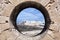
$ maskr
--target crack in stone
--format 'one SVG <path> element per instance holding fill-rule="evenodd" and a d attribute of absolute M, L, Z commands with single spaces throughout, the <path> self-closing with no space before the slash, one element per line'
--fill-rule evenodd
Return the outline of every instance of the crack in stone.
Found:
<path fill-rule="evenodd" d="M 16 37 L 15 40 L 17 40 L 17 39 L 20 35 Z"/>
<path fill-rule="evenodd" d="M 0 13 L 3 9 L 4 11 L 4 8 L 2 4 L 0 4 Z"/>
<path fill-rule="evenodd" d="M 50 3 L 51 4 L 55 2 L 54 0 L 50 0 L 49 4 Z"/>
<path fill-rule="evenodd" d="M 9 0 L 5 0 L 4 4 L 5 3 L 6 4 L 10 4 L 8 3 L 12 4 Z"/>
<path fill-rule="evenodd" d="M 0 3 L 0 12 L 3 11 L 6 6 L 4 3 Z"/>
<path fill-rule="evenodd" d="M 51 31 L 55 32 L 59 32 L 60 31 L 56 31 L 52 29 L 48 29 Z"/>
<path fill-rule="evenodd" d="M 54 31 L 56 30 L 50 29 L 48 30 L 52 31 Z"/>
<path fill-rule="evenodd" d="M 55 39 L 55 37 L 54 37 L 50 34 L 46 33 L 53 39 Z M 49 30 L 53 32 L 56 30 L 50 29 Z"/>
<path fill-rule="evenodd" d="M 1 3 L 0 4 L 0 12 L 3 11 L 6 6 L 5 4 L 10 4 L 8 3 L 12 4 L 9 0 L 5 0 Z"/>
<path fill-rule="evenodd" d="M 53 0 L 50 0 L 50 1 L 45 7 L 50 4 L 52 4 L 56 1 Z"/>
<path fill-rule="evenodd" d="M 0 34 L 1 36 L 2 32 L 9 30 L 7 31 L 13 31 L 11 30 L 16 28 L 8 28 L 3 30 L 2 30 Z"/>
<path fill-rule="evenodd" d="M 49 34 L 48 34 L 52 39 L 56 39 L 54 38 Z"/>
<path fill-rule="evenodd" d="M 1 24 L 7 24 L 5 23 L 0 23 Z"/>

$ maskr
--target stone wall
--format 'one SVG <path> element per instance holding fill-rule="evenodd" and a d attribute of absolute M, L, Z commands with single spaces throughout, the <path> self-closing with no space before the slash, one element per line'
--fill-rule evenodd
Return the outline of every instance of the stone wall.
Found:
<path fill-rule="evenodd" d="M 60 0 L 0 0 L 0 40 L 37 40 L 37 39 L 40 40 L 39 37 L 38 38 L 35 38 L 33 39 L 33 38 L 29 39 L 29 37 L 26 37 L 24 36 L 22 37 L 22 35 L 16 29 L 14 29 L 14 26 L 11 25 L 11 23 L 10 23 L 10 15 L 13 9 L 14 9 L 14 7 L 23 2 L 25 2 L 25 1 L 35 1 L 43 5 L 48 10 L 50 17 L 52 21 L 48 31 L 46 35 L 41 40 L 60 40 Z M 25 37 L 25 38 L 24 38 Z M 28 39 L 27 39 L 28 38 Z"/>

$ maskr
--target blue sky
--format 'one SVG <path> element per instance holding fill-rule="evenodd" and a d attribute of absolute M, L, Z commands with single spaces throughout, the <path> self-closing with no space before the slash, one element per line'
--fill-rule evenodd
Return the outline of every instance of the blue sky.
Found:
<path fill-rule="evenodd" d="M 25 20 L 30 21 L 42 21 L 40 22 L 45 23 L 45 20 L 43 14 L 38 10 L 34 8 L 27 8 L 23 10 L 22 10 L 17 17 L 17 18 L 16 22 L 19 23 L 23 21 L 27 21 Z"/>

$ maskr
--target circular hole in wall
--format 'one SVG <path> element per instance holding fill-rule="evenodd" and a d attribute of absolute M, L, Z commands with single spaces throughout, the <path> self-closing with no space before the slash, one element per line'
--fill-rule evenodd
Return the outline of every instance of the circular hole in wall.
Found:
<path fill-rule="evenodd" d="M 18 15 L 16 21 L 17 26 L 21 32 L 22 34 L 31 36 L 34 35 L 32 36 L 39 34 L 43 29 L 45 25 L 45 20 L 43 14 L 42 15 L 41 11 L 37 10 L 39 9 L 28 7 L 30 8 L 26 8 L 21 11 Z"/>
<path fill-rule="evenodd" d="M 44 7 L 39 3 L 31 1 L 29 1 L 21 3 L 14 8 L 10 16 L 10 20 L 13 25 L 14 25 L 15 29 L 17 29 L 21 34 L 31 36 L 37 36 L 45 32 L 48 28 L 51 22 L 48 12 L 45 8 L 46 7 Z"/>

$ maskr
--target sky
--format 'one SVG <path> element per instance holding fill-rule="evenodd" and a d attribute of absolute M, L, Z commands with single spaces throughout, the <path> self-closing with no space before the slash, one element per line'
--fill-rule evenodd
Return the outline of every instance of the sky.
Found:
<path fill-rule="evenodd" d="M 25 8 L 27 9 L 23 9 L 18 15 L 16 21 L 17 24 L 23 21 L 42 21 L 40 22 L 45 23 L 45 20 L 43 15 L 42 12 L 34 8 Z"/>

